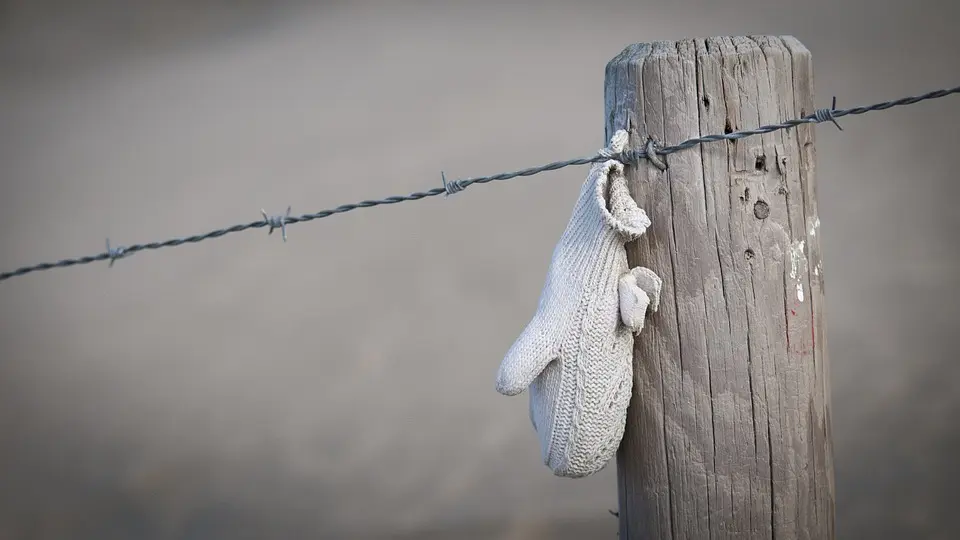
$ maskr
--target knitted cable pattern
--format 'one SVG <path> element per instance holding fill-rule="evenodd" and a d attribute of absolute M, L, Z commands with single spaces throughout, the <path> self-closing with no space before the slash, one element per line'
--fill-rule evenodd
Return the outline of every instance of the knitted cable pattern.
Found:
<path fill-rule="evenodd" d="M 543 461 L 558 477 L 584 477 L 602 470 L 614 455 L 623 436 L 633 380 L 632 359 L 634 335 L 642 329 L 646 310 L 656 311 L 662 282 L 658 276 L 646 267 L 628 268 L 625 243 L 640 237 L 652 223 L 629 194 L 622 163 L 613 159 L 592 166 L 580 193 L 571 218 L 554 251 L 536 313 L 505 356 L 497 374 L 496 389 L 503 395 L 514 396 L 529 388 L 531 421 L 539 439 Z M 629 137 L 625 131 L 618 131 L 612 138 L 609 153 L 623 152 Z"/>

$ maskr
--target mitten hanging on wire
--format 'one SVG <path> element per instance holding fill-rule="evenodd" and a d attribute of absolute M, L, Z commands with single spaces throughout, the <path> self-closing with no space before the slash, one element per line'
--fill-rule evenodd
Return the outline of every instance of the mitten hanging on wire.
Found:
<path fill-rule="evenodd" d="M 592 166 L 568 224 L 555 249 L 536 313 L 503 360 L 497 376 L 497 392 L 513 397 L 529 387 L 531 420 L 539 438 L 543 461 L 557 476 L 582 477 L 600 471 L 615 454 L 624 433 L 627 409 L 632 391 L 632 360 L 634 335 L 642 329 L 647 309 L 657 310 L 662 281 L 654 272 L 644 267 L 629 268 L 624 244 L 641 236 L 651 224 L 649 218 L 630 196 L 621 163 L 613 159 Z M 621 153 L 628 140 L 628 134 L 621 130 L 612 137 L 610 152 Z"/>

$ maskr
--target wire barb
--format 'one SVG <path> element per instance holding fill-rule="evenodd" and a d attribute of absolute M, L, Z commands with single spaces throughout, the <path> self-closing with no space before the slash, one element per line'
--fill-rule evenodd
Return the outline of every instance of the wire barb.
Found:
<path fill-rule="evenodd" d="M 828 109 L 824 108 L 818 109 L 813 113 L 817 123 L 828 121 L 832 122 L 841 132 L 843 129 L 837 121 L 834 115 L 834 111 L 836 111 L 836 105 L 837 99 L 834 95 L 832 102 L 832 106 Z"/>
<path fill-rule="evenodd" d="M 261 213 L 264 219 L 264 223 L 269 227 L 268 235 L 271 235 L 275 228 L 280 228 L 281 230 L 283 242 L 287 241 L 286 225 L 290 217 L 292 207 L 288 206 L 287 210 L 285 215 L 280 215 L 268 216 L 266 212 L 261 208 Z"/>
<path fill-rule="evenodd" d="M 658 169 L 662 172 L 667 169 L 667 164 L 658 154 L 657 144 L 653 137 L 648 137 L 645 147 L 644 156 Z"/>
<path fill-rule="evenodd" d="M 889 101 L 841 110 L 836 110 L 836 98 L 831 109 L 819 109 L 810 115 L 752 129 L 729 133 L 709 135 L 688 140 L 672 146 L 650 149 L 650 141 L 647 142 L 647 151 L 627 150 L 617 154 L 602 150 L 590 157 L 580 157 L 515 171 L 500 173 L 494 175 L 447 182 L 443 173 L 444 186 L 425 191 L 344 205 L 310 214 L 291 217 L 289 207 L 286 216 L 268 217 L 261 208 L 264 220 L 238 224 L 204 233 L 186 237 L 110 249 L 108 243 L 108 253 L 60 260 L 21 267 L 11 271 L 0 273 L 0 281 L 34 272 L 86 264 L 106 259 L 114 260 L 139 252 L 196 243 L 255 228 L 270 226 L 270 232 L 279 227 L 286 242 L 286 225 L 314 220 L 359 209 L 422 199 L 461 191 L 473 184 L 480 184 L 529 176 L 577 165 L 585 165 L 615 159 L 629 165 L 643 157 L 658 159 L 666 167 L 661 157 L 702 144 L 719 141 L 731 141 L 776 131 L 795 128 L 802 125 L 831 121 L 841 129 L 835 119 L 849 115 L 858 115 L 945 97 L 960 92 L 959 86 Z M 635 122 L 629 119 L 628 127 L 632 129 Z"/>
<path fill-rule="evenodd" d="M 106 238 L 106 253 L 109 260 L 108 268 L 113 268 L 115 261 L 121 258 L 126 254 L 126 250 L 123 246 L 119 246 L 115 248 L 111 248 L 109 238 Z"/>
<path fill-rule="evenodd" d="M 444 172 L 441 171 L 442 182 L 443 188 L 445 192 L 445 196 L 449 196 L 464 190 L 466 186 L 459 180 L 448 181 L 445 176 Z"/>

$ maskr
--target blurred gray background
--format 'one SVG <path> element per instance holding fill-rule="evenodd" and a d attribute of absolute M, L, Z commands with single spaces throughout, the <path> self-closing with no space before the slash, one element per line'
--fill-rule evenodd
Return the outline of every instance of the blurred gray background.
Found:
<path fill-rule="evenodd" d="M 615 538 L 616 468 L 579 481 L 555 478 L 541 462 L 525 399 L 499 396 L 492 385 L 500 359 L 532 314 L 555 245 L 587 170 L 579 166 L 520 180 L 474 187 L 457 196 L 357 211 L 290 228 L 287 244 L 264 229 L 106 263 L 33 274 L 0 283 L 0 539 L 116 538 Z M 630 42 L 758 33 L 796 35 L 813 53 L 818 104 L 867 104 L 960 83 L 958 8 L 952 2 L 709 0 L 648 1 L 386 2 L 10 0 L 0 3 L 0 268 L 101 252 L 107 235 L 115 245 L 166 239 L 257 219 L 260 211 L 301 213 L 439 186 L 441 169 L 451 178 L 484 175 L 592 153 L 603 145 L 603 68 Z M 960 97 L 843 119 L 843 133 L 826 124 L 816 130 L 831 353 L 839 538 L 960 538 L 954 502 L 960 473 L 960 360 L 956 351 L 960 262 L 956 145 L 960 137 Z"/>

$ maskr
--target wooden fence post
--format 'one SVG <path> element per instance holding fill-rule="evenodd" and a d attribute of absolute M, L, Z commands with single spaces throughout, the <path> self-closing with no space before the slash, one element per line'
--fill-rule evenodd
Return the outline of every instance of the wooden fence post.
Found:
<path fill-rule="evenodd" d="M 815 176 L 814 125 L 809 125 L 731 141 L 712 142 L 665 156 L 669 168 L 663 173 L 646 161 L 626 168 L 631 192 L 653 220 L 650 230 L 627 248 L 631 265 L 649 266 L 665 280 L 658 313 L 651 314 L 634 347 L 634 389 L 624 438 L 617 456 L 621 539 L 834 539 L 834 489 L 829 373 L 823 311 L 823 270 L 821 262 Z M 616 129 L 631 127 L 631 147 L 641 148 L 649 135 L 665 146 L 707 134 L 728 133 L 807 115 L 814 111 L 811 56 L 807 49 L 793 37 L 752 36 L 699 39 L 631 45 L 606 65 L 606 141 Z"/>

